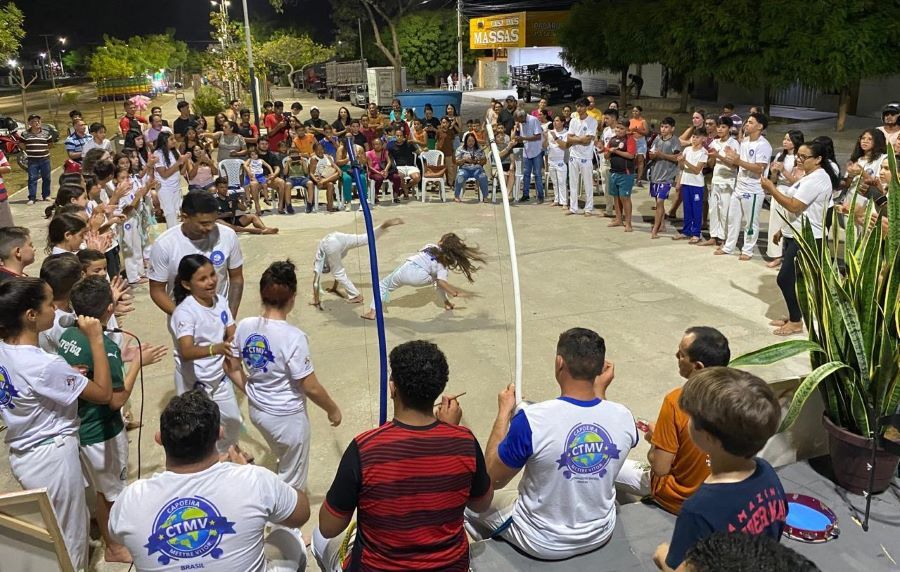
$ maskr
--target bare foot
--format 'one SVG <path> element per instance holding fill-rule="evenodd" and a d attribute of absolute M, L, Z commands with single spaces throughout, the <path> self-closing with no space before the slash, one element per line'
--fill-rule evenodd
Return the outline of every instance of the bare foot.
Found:
<path fill-rule="evenodd" d="M 629 225 L 625 225 L 624 233 L 625 232 L 633 232 L 633 228 L 632 225 L 628 224 Z"/>
<path fill-rule="evenodd" d="M 787 322 L 786 324 L 779 328 L 773 331 L 773 334 L 780 336 L 788 336 L 797 334 L 801 334 L 803 331 L 803 327 L 802 322 Z"/>
<path fill-rule="evenodd" d="M 375 311 L 373 310 L 369 310 L 369 311 L 365 313 L 360 316 L 362 319 L 371 320 L 375 320 Z"/>
<path fill-rule="evenodd" d="M 337 284 L 335 284 L 330 287 L 325 289 L 326 292 L 334 293 L 340 295 Z"/>
<path fill-rule="evenodd" d="M 107 545 L 104 552 L 104 561 L 111 563 L 133 563 L 133 558 L 125 546 L 116 544 L 112 545 Z"/>
<path fill-rule="evenodd" d="M 775 268 L 779 267 L 782 263 L 782 259 L 781 257 L 773 259 L 765 265 L 769 268 Z"/>
<path fill-rule="evenodd" d="M 673 238 L 671 239 L 677 241 L 684 240 L 688 238 L 685 234 L 678 233 L 674 236 L 670 238 Z"/>
<path fill-rule="evenodd" d="M 577 212 L 573 212 L 570 210 L 565 213 L 567 217 L 568 216 L 579 214 Z"/>
<path fill-rule="evenodd" d="M 723 250 L 721 248 L 717 248 L 714 252 L 713 254 L 716 255 L 727 255 L 727 253 Z"/>
<path fill-rule="evenodd" d="M 653 239 L 658 239 L 659 237 L 657 233 L 651 233 L 650 238 Z"/>
<path fill-rule="evenodd" d="M 788 318 L 783 318 L 781 319 L 776 319 L 769 321 L 769 325 L 777 327 L 780 327 L 785 325 L 789 322 Z"/>
<path fill-rule="evenodd" d="M 615 220 L 611 222 L 607 225 L 609 228 L 615 227 L 623 226 L 623 223 L 620 221 Z"/>
<path fill-rule="evenodd" d="M 751 257 L 745 254 L 741 254 L 739 258 L 740 261 L 747 261 L 751 260 Z"/>
<path fill-rule="evenodd" d="M 453 310 L 455 306 L 454 306 L 449 300 L 444 302 L 444 306 L 446 310 Z"/>
<path fill-rule="evenodd" d="M 711 238 L 711 239 L 701 243 L 702 246 L 718 246 L 718 244 L 716 240 Z"/>
<path fill-rule="evenodd" d="M 694 245 L 700 243 L 700 239 L 695 237 L 693 238 L 691 238 L 688 243 Z"/>
<path fill-rule="evenodd" d="M 354 304 L 358 304 L 363 302 L 363 295 L 359 295 L 354 297 L 347 300 L 348 303 Z"/>
<path fill-rule="evenodd" d="M 261 234 L 266 235 L 276 234 L 280 231 L 277 227 L 268 227 L 270 228 L 265 228 L 261 230 Z"/>

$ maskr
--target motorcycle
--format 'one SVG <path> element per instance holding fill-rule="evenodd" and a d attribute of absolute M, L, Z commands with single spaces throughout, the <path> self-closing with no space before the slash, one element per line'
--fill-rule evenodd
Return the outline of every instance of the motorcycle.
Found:
<path fill-rule="evenodd" d="M 27 129 L 27 125 L 16 120 L 11 117 L 0 117 L 0 150 L 8 157 L 15 156 L 16 162 L 22 170 L 27 170 L 28 166 L 27 156 L 18 145 L 22 140 L 21 134 Z M 50 134 L 52 143 L 59 141 L 59 133 L 56 127 L 51 124 L 43 124 L 42 129 Z"/>

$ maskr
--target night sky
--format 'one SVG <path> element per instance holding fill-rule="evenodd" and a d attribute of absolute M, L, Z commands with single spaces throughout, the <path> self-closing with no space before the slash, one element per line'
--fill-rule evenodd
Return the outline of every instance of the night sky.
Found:
<path fill-rule="evenodd" d="M 100 45 L 104 34 L 120 38 L 153 33 L 162 33 L 167 27 L 176 28 L 176 38 L 186 41 L 195 48 L 210 40 L 208 18 L 211 7 L 209 0 L 150 0 L 143 2 L 128 0 L 13 0 L 25 15 L 25 27 L 27 35 L 23 43 L 23 52 L 43 50 L 43 39 L 38 34 L 52 34 L 66 37 L 68 46 Z M 286 0 L 284 14 L 276 14 L 267 0 L 247 0 L 251 21 L 284 21 L 286 25 L 293 23 L 307 23 L 317 41 L 328 42 L 333 35 L 329 18 L 330 0 Z M 242 19 L 241 0 L 231 0 L 229 13 L 233 19 Z"/>

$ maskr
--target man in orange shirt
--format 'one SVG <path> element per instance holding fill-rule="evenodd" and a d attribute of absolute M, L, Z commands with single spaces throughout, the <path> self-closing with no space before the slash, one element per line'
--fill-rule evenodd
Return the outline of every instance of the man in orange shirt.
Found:
<path fill-rule="evenodd" d="M 296 135 L 293 141 L 293 145 L 298 151 L 301 156 L 308 158 L 313 154 L 313 149 L 314 145 L 317 141 L 314 135 L 308 133 L 305 125 L 301 124 L 296 127 Z"/>
<path fill-rule="evenodd" d="M 665 396 L 656 423 L 646 423 L 645 438 L 651 445 L 647 458 L 650 464 L 627 460 L 616 479 L 619 490 L 640 496 L 650 496 L 654 502 L 670 513 L 678 514 L 684 501 L 693 494 L 710 474 L 706 455 L 693 442 L 690 436 L 688 416 L 681 409 L 678 403 L 683 388 L 678 387 Z M 710 327 L 701 326 L 689 328 L 685 333 L 679 345 L 676 355 L 680 375 L 687 380 L 704 368 L 716 366 L 726 366 L 730 360 L 730 351 L 727 338 L 719 331 Z"/>

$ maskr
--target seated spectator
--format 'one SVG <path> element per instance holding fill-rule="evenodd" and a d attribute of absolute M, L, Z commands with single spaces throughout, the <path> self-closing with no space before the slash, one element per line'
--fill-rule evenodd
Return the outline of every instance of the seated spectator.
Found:
<path fill-rule="evenodd" d="M 399 173 L 394 167 L 389 152 L 384 148 L 384 144 L 380 138 L 373 139 L 373 146 L 372 150 L 366 152 L 367 177 L 372 181 L 372 190 L 376 203 L 378 202 L 378 195 L 385 180 L 389 180 L 393 186 L 394 202 L 399 202 L 399 196 L 402 191 L 402 184 Z"/>
<path fill-rule="evenodd" d="M 215 179 L 218 175 L 218 167 L 209 154 L 200 144 L 194 146 L 190 149 L 191 157 L 186 170 L 186 174 L 188 181 L 188 190 L 209 190 L 213 188 Z"/>
<path fill-rule="evenodd" d="M 768 572 L 816 572 L 820 569 L 804 556 L 766 536 L 737 533 L 716 532 L 695 544 L 687 553 L 681 569 L 685 572 L 714 572 L 735 571 L 752 569 Z"/>
<path fill-rule="evenodd" d="M 477 118 L 472 121 L 472 127 L 471 132 L 475 134 L 478 145 L 483 148 L 486 148 L 487 144 L 487 131 L 484 129 L 482 119 Z"/>
<path fill-rule="evenodd" d="M 261 234 L 274 234 L 278 233 L 278 228 L 268 228 L 257 214 L 249 214 L 247 206 L 243 201 L 240 192 L 230 193 L 227 179 L 219 176 L 215 181 L 215 192 L 218 203 L 218 222 L 230 228 L 238 233 Z"/>
<path fill-rule="evenodd" d="M 461 202 L 461 196 L 463 185 L 470 179 L 476 179 L 480 188 L 482 201 L 487 201 L 488 191 L 488 179 L 484 169 L 486 162 L 486 157 L 484 152 L 478 144 L 474 133 L 465 133 L 464 142 L 456 151 L 454 160 L 458 168 L 455 184 L 455 202 Z"/>
<path fill-rule="evenodd" d="M 500 393 L 498 413 L 485 452 L 487 468 L 496 489 L 504 487 L 525 467 L 518 489 L 498 491 L 489 509 L 479 513 L 476 509 L 466 512 L 466 530 L 475 539 L 502 538 L 530 556 L 547 560 L 562 560 L 600 548 L 611 538 L 616 520 L 614 480 L 628 454 L 638 441 L 634 418 L 628 408 L 605 399 L 605 390 L 614 377 L 614 364 L 605 361 L 605 341 L 594 331 L 574 327 L 559 336 L 554 370 L 561 393 L 559 398 L 526 406 L 516 413 L 516 398 L 512 384 Z"/>
<path fill-rule="evenodd" d="M 491 502 L 492 490 L 479 443 L 469 429 L 459 426 L 462 412 L 457 401 L 444 396 L 436 412 L 432 408 L 448 383 L 449 369 L 445 356 L 437 346 L 425 341 L 411 341 L 395 347 L 390 354 L 390 392 L 395 417 L 385 425 L 358 435 L 345 450 L 333 482 L 319 512 L 319 527 L 313 531 L 313 553 L 322 571 L 347 570 L 424 570 L 465 572 L 469 570 L 469 548 L 463 525 L 463 514 L 467 506 L 477 511 L 485 510 Z M 355 510 L 357 517 L 356 535 L 347 530 Z"/>
<path fill-rule="evenodd" d="M 301 156 L 309 159 L 312 155 L 314 146 L 317 141 L 314 135 L 308 133 L 305 126 L 301 124 L 296 126 L 293 144 Z"/>
<path fill-rule="evenodd" d="M 779 478 L 769 463 L 754 456 L 777 430 L 781 414 L 779 403 L 770 387 L 762 379 L 743 371 L 725 367 L 712 367 L 704 370 L 687 380 L 678 404 L 689 418 L 691 438 L 700 450 L 708 454 L 711 474 L 693 495 L 685 501 L 677 519 L 670 544 L 662 543 L 654 553 L 654 561 L 661 570 L 674 570 L 682 564 L 688 551 L 697 542 L 718 531 L 768 536 L 778 541 L 783 531 L 787 514 L 787 501 Z"/>
<path fill-rule="evenodd" d="M 316 188 L 317 189 L 326 191 L 326 196 L 327 212 L 333 212 L 337 211 L 333 204 L 335 196 L 335 183 L 341 178 L 341 173 L 334 159 L 329 155 L 325 154 L 322 145 L 318 142 L 313 145 L 314 153 L 310 160 L 309 171 Z M 316 191 L 313 200 L 318 200 Z"/>
<path fill-rule="evenodd" d="M 312 204 L 315 194 L 315 184 L 309 175 L 309 167 L 308 160 L 303 157 L 293 148 L 284 163 L 286 174 L 288 180 L 289 188 L 300 188 L 305 189 L 305 194 L 306 208 L 307 213 L 312 212 Z M 281 143 L 286 146 L 286 142 Z"/>
<path fill-rule="evenodd" d="M 306 495 L 281 481 L 276 474 L 262 467 L 251 465 L 232 446 L 227 453 L 228 462 L 221 462 L 215 445 L 222 435 L 219 407 L 200 390 L 192 390 L 171 399 L 161 414 L 155 441 L 165 449 L 166 471 L 133 483 L 120 494 L 110 513 L 109 528 L 111 536 L 126 547 L 133 556 L 136 569 L 145 570 L 208 568 L 222 570 L 295 572 L 306 567 L 306 551 L 298 528 L 308 520 L 310 512 Z M 266 526 L 272 527 L 266 538 Z"/>
<path fill-rule="evenodd" d="M 251 115 L 250 110 L 246 108 L 241 108 L 239 112 L 239 121 L 236 127 L 236 132 L 244 138 L 245 142 L 249 145 L 256 144 L 260 136 L 259 129 L 250 119 Z"/>
<path fill-rule="evenodd" d="M 100 149 L 111 152 L 113 150 L 111 141 L 105 138 L 106 128 L 102 123 L 97 122 L 90 124 L 88 131 L 92 139 L 86 141 L 82 149 L 82 157 L 84 157 L 90 150 L 99 148 Z"/>
<path fill-rule="evenodd" d="M 622 491 L 641 496 L 652 495 L 652 500 L 669 512 L 676 514 L 680 512 L 682 503 L 694 493 L 709 475 L 706 454 L 697 448 L 690 437 L 689 420 L 678 404 L 683 389 L 679 386 L 665 396 L 655 424 L 650 423 L 644 437 L 651 446 L 647 456 L 650 466 L 630 460 L 626 461 L 616 480 Z M 728 341 L 718 330 L 708 327 L 692 327 L 686 331 L 679 345 L 676 355 L 679 373 L 685 380 L 709 367 L 726 366 L 730 360 L 730 351 Z"/>
<path fill-rule="evenodd" d="M 420 151 L 428 150 L 428 135 L 424 127 L 422 120 L 418 118 L 414 120 L 410 140 L 415 143 Z"/>
<path fill-rule="evenodd" d="M 416 164 L 417 152 L 416 146 L 408 140 L 406 134 L 401 130 L 396 130 L 397 138 L 390 150 L 390 155 L 399 173 L 404 197 L 408 199 L 408 194 L 411 188 L 414 196 L 415 190 L 421 179 L 420 171 Z"/>

